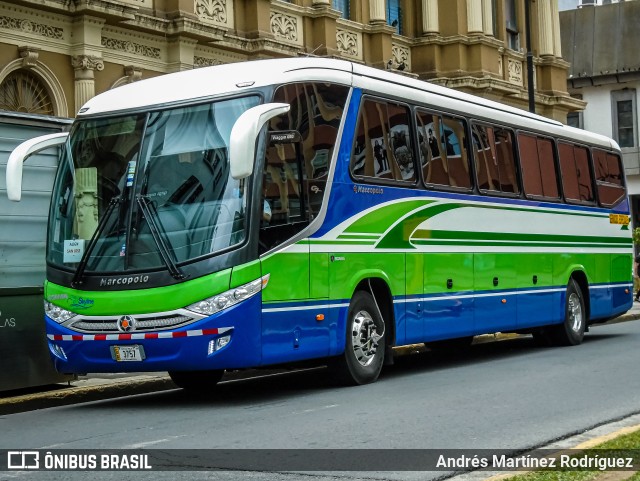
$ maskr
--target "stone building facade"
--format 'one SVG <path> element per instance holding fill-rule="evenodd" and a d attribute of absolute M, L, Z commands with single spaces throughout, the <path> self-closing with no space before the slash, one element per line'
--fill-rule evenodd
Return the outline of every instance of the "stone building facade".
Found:
<path fill-rule="evenodd" d="M 82 104 L 94 95 L 126 83 L 175 71 L 253 59 L 305 55 L 327 56 L 349 60 L 384 69 L 394 69 L 404 74 L 479 95 L 522 108 L 528 108 L 525 39 L 525 1 L 530 2 L 532 49 L 534 54 L 536 110 L 543 115 L 565 121 L 568 112 L 583 108 L 584 104 L 567 93 L 566 81 L 569 64 L 562 59 L 559 25 L 558 0 L 295 0 L 290 2 L 277 0 L 0 0 L 0 109 L 73 117 Z"/>

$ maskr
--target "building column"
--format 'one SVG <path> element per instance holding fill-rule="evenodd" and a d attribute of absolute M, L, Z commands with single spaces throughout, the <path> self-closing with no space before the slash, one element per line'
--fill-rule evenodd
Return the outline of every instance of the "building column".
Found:
<path fill-rule="evenodd" d="M 385 0 L 369 0 L 370 10 L 370 23 L 375 24 L 386 23 L 386 17 Z"/>
<path fill-rule="evenodd" d="M 550 0 L 551 4 L 551 11 L 553 26 L 553 37 L 554 43 L 553 50 L 554 56 L 560 58 L 562 57 L 560 25 L 558 0 Z"/>
<path fill-rule="evenodd" d="M 483 10 L 482 15 L 483 29 L 483 33 L 488 36 L 494 36 L 493 17 L 494 13 L 492 0 L 482 0 L 482 8 Z"/>
<path fill-rule="evenodd" d="M 95 96 L 95 78 L 94 74 L 95 70 L 102 71 L 105 65 L 100 57 L 88 55 L 71 56 L 71 61 L 75 74 L 74 91 L 75 89 L 75 102 L 76 110 L 80 109 L 86 102 Z"/>
<path fill-rule="evenodd" d="M 551 1 L 542 1 L 537 3 L 538 19 L 538 40 L 539 38 L 538 52 L 540 56 L 554 56 L 553 25 L 552 18 Z"/>
<path fill-rule="evenodd" d="M 439 34 L 439 23 L 438 0 L 422 0 L 422 26 L 423 34 Z"/>
<path fill-rule="evenodd" d="M 467 34 L 483 34 L 483 9 L 482 0 L 467 0 Z"/>

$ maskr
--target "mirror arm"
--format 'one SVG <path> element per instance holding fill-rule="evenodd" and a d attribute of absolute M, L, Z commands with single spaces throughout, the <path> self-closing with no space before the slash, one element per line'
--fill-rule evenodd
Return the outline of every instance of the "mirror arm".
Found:
<path fill-rule="evenodd" d="M 17 202 L 21 200 L 22 188 L 23 164 L 26 159 L 31 155 L 51 147 L 55 147 L 64 143 L 69 135 L 68 132 L 62 132 L 37 137 L 26 141 L 18 145 L 11 153 L 7 161 L 6 172 L 6 181 L 7 195 L 9 200 Z"/>
<path fill-rule="evenodd" d="M 229 149 L 229 155 L 231 167 L 231 176 L 235 179 L 242 179 L 250 176 L 253 171 L 256 147 L 256 140 L 263 126 L 272 118 L 287 112 L 290 110 L 290 105 L 285 103 L 269 103 L 256 106 L 243 113 L 236 121 L 231 131 Z"/>

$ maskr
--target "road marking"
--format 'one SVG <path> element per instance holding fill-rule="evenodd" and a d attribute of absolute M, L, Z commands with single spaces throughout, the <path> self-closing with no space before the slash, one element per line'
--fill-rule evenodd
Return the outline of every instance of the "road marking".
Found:
<path fill-rule="evenodd" d="M 124 446 L 123 448 L 134 449 L 138 449 L 153 445 L 159 444 L 187 436 L 188 435 L 179 435 L 175 436 L 169 436 L 171 437 L 161 439 L 144 442 L 136 443 Z"/>
<path fill-rule="evenodd" d="M 300 411 L 293 412 L 292 414 L 296 415 L 299 414 L 304 414 L 314 412 L 322 411 L 328 409 L 334 408 L 340 406 L 336 404 L 331 404 L 333 405 L 329 405 L 316 408 L 308 409 Z"/>

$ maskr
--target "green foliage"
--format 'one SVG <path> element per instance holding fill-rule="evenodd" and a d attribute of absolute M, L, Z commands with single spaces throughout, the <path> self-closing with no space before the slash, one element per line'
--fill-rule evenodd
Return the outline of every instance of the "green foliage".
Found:
<path fill-rule="evenodd" d="M 636 245 L 640 245 L 640 227 L 636 227 L 638 228 L 633 229 L 632 234 L 633 243 Z"/>
<path fill-rule="evenodd" d="M 622 435 L 598 445 L 593 448 L 586 450 L 582 453 L 593 457 L 598 456 L 605 457 L 609 456 L 622 457 L 633 457 L 635 466 L 640 460 L 640 451 L 637 450 L 640 446 L 640 429 L 628 434 Z M 605 472 L 599 471 L 585 471 L 571 470 L 567 468 L 550 471 L 535 471 L 507 478 L 503 481 L 584 481 L 595 480 L 603 476 Z M 640 481 L 640 472 L 636 472 L 628 481 Z M 636 231 L 640 229 L 634 229 L 634 237 Z"/>

